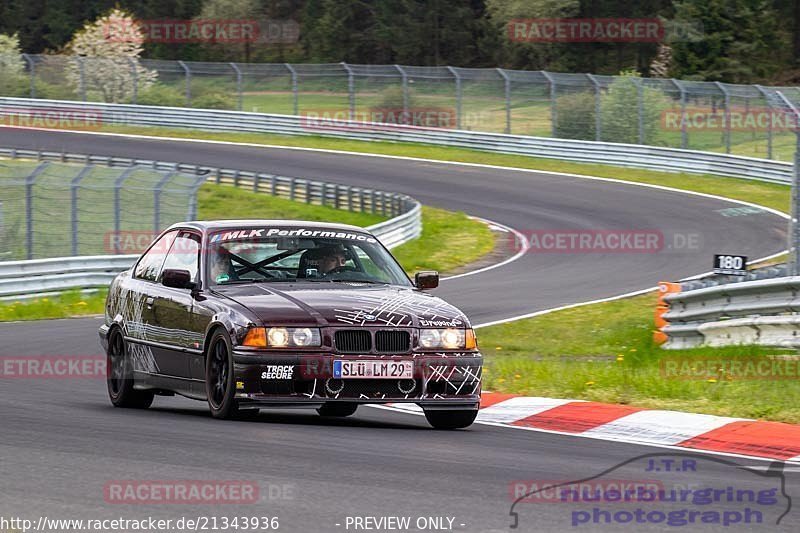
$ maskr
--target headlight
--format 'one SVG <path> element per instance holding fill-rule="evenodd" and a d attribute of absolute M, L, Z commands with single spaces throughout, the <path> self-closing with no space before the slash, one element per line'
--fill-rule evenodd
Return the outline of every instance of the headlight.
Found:
<path fill-rule="evenodd" d="M 270 328 L 253 328 L 249 330 L 244 339 L 243 345 L 252 347 L 267 348 L 306 347 L 321 346 L 321 336 L 319 328 L 295 328 L 274 327 Z"/>
<path fill-rule="evenodd" d="M 419 343 L 422 348 L 431 349 L 475 349 L 474 332 L 471 330 L 450 328 L 446 329 L 420 329 Z"/>

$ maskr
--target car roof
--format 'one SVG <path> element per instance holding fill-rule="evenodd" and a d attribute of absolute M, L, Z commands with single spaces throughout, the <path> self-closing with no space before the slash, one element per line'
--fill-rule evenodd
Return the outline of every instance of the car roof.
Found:
<path fill-rule="evenodd" d="M 365 228 L 347 224 L 312 221 L 286 220 L 258 219 L 243 219 L 241 220 L 217 220 L 189 221 L 174 224 L 167 229 L 184 228 L 193 228 L 207 233 L 213 231 L 230 229 L 272 227 L 321 229 L 336 230 L 357 231 L 365 233 L 371 233 Z"/>

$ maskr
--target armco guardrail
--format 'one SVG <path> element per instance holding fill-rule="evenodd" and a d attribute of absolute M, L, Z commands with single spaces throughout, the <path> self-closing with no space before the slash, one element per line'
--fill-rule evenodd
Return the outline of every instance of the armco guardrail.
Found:
<path fill-rule="evenodd" d="M 800 277 L 784 277 L 728 284 L 671 294 L 663 298 L 670 308 L 662 317 L 668 323 L 662 330 L 669 338 L 664 347 L 670 349 L 695 347 L 701 345 L 720 346 L 742 344 L 755 344 L 773 346 L 800 346 L 800 309 Z"/>
<path fill-rule="evenodd" d="M 402 194 L 345 186 L 340 184 L 240 170 L 224 169 L 166 162 L 52 152 L 0 149 L 0 156 L 5 156 L 125 167 L 135 165 L 207 175 L 208 180 L 303 202 L 329 206 L 335 208 L 382 214 L 393 218 L 367 228 L 389 249 L 418 237 L 422 231 L 421 206 L 415 199 Z M 137 255 L 102 255 L 69 257 L 27 261 L 0 262 L 0 300 L 23 298 L 78 288 L 90 288 L 108 285 L 116 274 L 130 267 Z"/>
<path fill-rule="evenodd" d="M 274 133 L 292 135 L 321 135 L 356 140 L 422 143 L 590 163 L 597 163 L 655 170 L 718 175 L 788 184 L 791 180 L 792 165 L 789 163 L 717 153 L 638 145 L 537 137 L 364 122 L 320 119 L 308 117 L 232 111 L 30 99 L 0 98 L 0 109 L 7 113 L 34 114 L 58 113 L 60 109 L 73 114 L 76 108 L 94 116 L 93 121 L 102 124 L 189 128 L 213 131 Z"/>

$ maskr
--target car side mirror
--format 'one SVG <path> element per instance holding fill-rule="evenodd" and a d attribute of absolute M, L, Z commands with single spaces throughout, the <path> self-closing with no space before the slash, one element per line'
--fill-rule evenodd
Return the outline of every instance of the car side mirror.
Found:
<path fill-rule="evenodd" d="M 162 284 L 167 287 L 182 289 L 194 289 L 196 285 L 191 279 L 190 271 L 178 269 L 165 269 L 162 274 Z"/>
<path fill-rule="evenodd" d="M 420 289 L 424 290 L 437 288 L 439 284 L 439 273 L 435 271 L 423 271 L 415 273 L 415 286 Z"/>

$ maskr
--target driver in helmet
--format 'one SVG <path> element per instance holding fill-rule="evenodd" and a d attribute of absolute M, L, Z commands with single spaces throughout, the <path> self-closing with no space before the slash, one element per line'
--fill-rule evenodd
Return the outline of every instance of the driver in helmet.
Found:
<path fill-rule="evenodd" d="M 319 253 L 318 267 L 320 274 L 324 275 L 342 267 L 346 266 L 346 253 L 344 248 L 339 245 L 322 248 Z"/>

